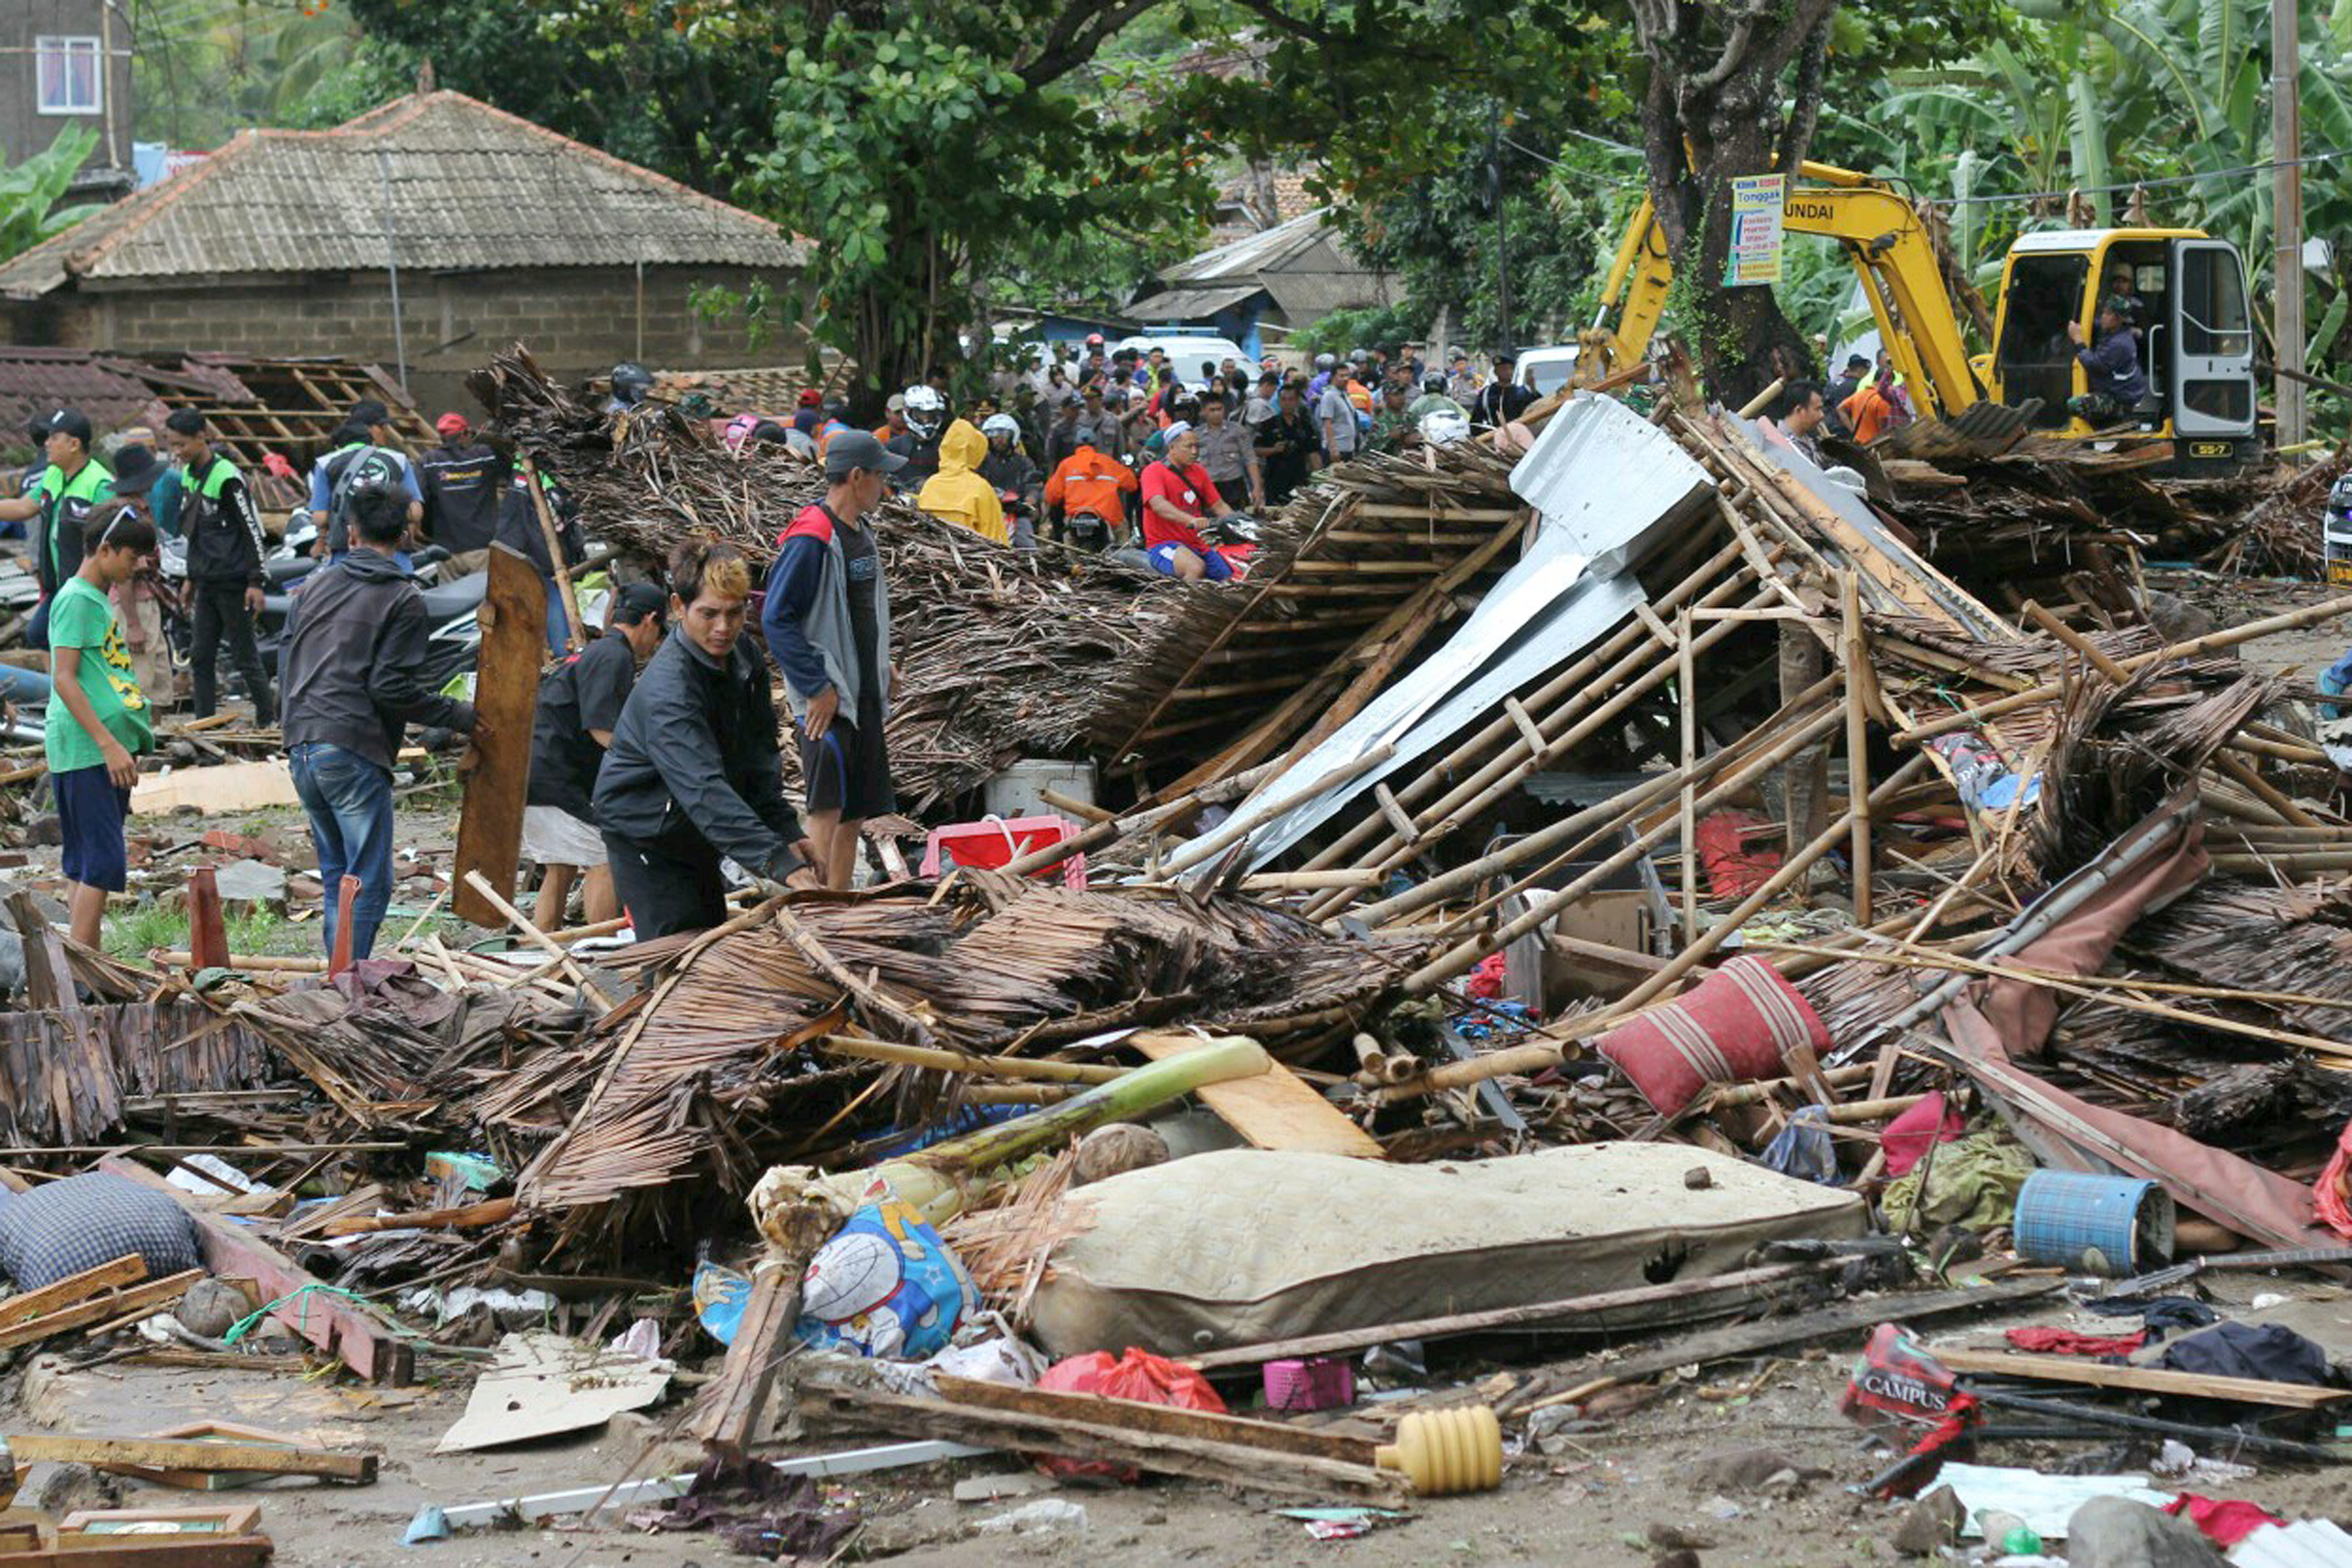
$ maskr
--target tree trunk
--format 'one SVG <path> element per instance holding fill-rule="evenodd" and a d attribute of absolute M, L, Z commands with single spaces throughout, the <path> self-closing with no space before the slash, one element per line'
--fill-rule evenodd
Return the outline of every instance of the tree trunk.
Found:
<path fill-rule="evenodd" d="M 1819 110 L 1828 23 L 1837 0 L 1792 0 L 1770 12 L 1677 0 L 1635 0 L 1635 23 L 1651 68 L 1643 114 L 1644 149 L 1652 197 L 1698 324 L 1696 350 L 1712 395 L 1729 405 L 1742 405 L 1774 379 L 1811 374 L 1816 355 L 1782 313 L 1769 287 L 1724 285 L 1731 244 L 1731 179 L 1783 170 L 1793 177 L 1808 149 Z"/>

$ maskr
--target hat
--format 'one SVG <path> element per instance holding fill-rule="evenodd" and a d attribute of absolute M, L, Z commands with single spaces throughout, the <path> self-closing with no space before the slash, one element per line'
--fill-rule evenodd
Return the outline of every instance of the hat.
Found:
<path fill-rule="evenodd" d="M 1179 439 L 1192 433 L 1193 426 L 1186 421 L 1177 420 L 1169 425 L 1163 432 L 1163 451 L 1171 449 Z"/>
<path fill-rule="evenodd" d="M 454 411 L 445 413 L 436 420 L 435 427 L 437 433 L 446 438 L 452 438 L 464 434 L 469 429 L 468 420 L 462 415 Z"/>
<path fill-rule="evenodd" d="M 1495 350 L 1490 357 L 1496 363 L 1516 363 L 1516 352 L 1508 346 L 1503 346 Z"/>
<path fill-rule="evenodd" d="M 1080 395 L 1075 391 L 1064 391 L 1057 401 L 1058 405 L 1065 408 L 1077 406 L 1081 401 Z"/>
<path fill-rule="evenodd" d="M 2101 301 L 2101 313 L 2112 312 L 2128 321 L 2136 317 L 2137 310 L 2137 301 L 2127 295 L 2116 294 L 2107 296 Z"/>
<path fill-rule="evenodd" d="M 890 395 L 886 403 L 886 412 L 904 412 L 907 407 L 907 401 L 903 393 Z"/>
<path fill-rule="evenodd" d="M 142 444 L 134 443 L 122 446 L 114 455 L 115 479 L 113 488 L 117 496 L 134 496 L 145 494 L 165 471 L 165 466 L 158 461 L 152 448 Z"/>
<path fill-rule="evenodd" d="M 633 625 L 660 615 L 666 607 L 666 596 L 662 590 L 651 584 L 636 583 L 623 586 L 614 598 L 612 618 L 617 624 Z"/>
<path fill-rule="evenodd" d="M 1844 363 L 1844 368 L 1850 370 L 1857 368 L 1867 368 L 1872 363 L 1869 358 L 1858 353 L 1850 353 Z"/>
<path fill-rule="evenodd" d="M 390 411 L 383 402 L 374 399 L 363 399 L 354 404 L 349 417 L 352 424 L 373 426 L 390 424 Z"/>
<path fill-rule="evenodd" d="M 79 410 L 70 408 L 59 408 L 47 420 L 47 430 L 52 434 L 61 433 L 75 437 L 87 447 L 94 441 L 94 429 L 89 418 Z"/>
<path fill-rule="evenodd" d="M 830 480 L 845 479 L 852 471 L 891 472 L 903 468 L 907 460 L 903 456 L 887 451 L 869 432 L 846 430 L 835 434 L 826 447 L 824 459 L 826 478 Z"/>
<path fill-rule="evenodd" d="M 822 394 L 817 388 L 803 388 L 799 395 L 798 403 L 800 406 L 808 407 L 821 406 Z"/>

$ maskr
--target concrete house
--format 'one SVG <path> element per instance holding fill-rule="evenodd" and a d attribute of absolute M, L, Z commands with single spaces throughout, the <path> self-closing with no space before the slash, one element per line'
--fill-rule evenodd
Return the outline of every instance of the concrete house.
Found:
<path fill-rule="evenodd" d="M 795 358 L 802 245 L 766 220 L 458 93 L 440 91 L 403 98 L 329 132 L 246 131 L 198 165 L 149 188 L 0 266 L 0 309 L 14 342 L 131 353 L 221 353 L 266 357 L 329 354 L 383 364 L 427 407 L 462 407 L 462 377 L 510 341 L 524 342 L 551 374 L 568 378 L 608 371 L 617 359 L 713 368 Z M 739 312 L 713 320 L 693 308 L 698 290 L 742 291 L 764 282 L 787 326 L 753 346 Z"/>
<path fill-rule="evenodd" d="M 0 156 L 12 163 L 47 149 L 63 127 L 80 124 L 97 134 L 98 142 L 71 193 L 77 200 L 108 199 L 130 190 L 133 183 L 131 35 L 118 0 L 10 0 L 0 7 Z"/>

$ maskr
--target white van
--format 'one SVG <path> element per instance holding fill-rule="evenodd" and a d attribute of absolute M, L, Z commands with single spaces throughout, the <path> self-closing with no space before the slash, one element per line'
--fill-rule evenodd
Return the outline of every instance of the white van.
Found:
<path fill-rule="evenodd" d="M 1521 353 L 1517 364 L 1517 379 L 1522 384 L 1531 388 L 1540 395 L 1548 395 L 1564 387 L 1573 376 L 1578 352 L 1577 345 L 1570 343 L 1530 348 Z"/>
<path fill-rule="evenodd" d="M 1145 354 L 1156 347 L 1163 351 L 1181 381 L 1197 386 L 1202 381 L 1201 365 L 1205 362 L 1221 367 L 1228 356 L 1243 368 L 1255 372 L 1256 362 L 1240 345 L 1226 338 L 1213 334 L 1175 331 L 1126 336 L 1108 345 L 1108 353 L 1132 348 Z"/>

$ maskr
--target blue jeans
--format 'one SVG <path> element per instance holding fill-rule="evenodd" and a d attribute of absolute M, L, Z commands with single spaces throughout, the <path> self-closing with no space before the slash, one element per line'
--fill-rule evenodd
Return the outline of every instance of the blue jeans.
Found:
<path fill-rule="evenodd" d="M 353 904 L 352 952 L 354 960 L 368 957 L 390 900 L 393 877 L 393 779 L 390 771 L 330 742 L 295 745 L 290 753 L 292 776 L 319 855 L 320 878 L 325 889 L 324 939 L 328 954 L 332 955 L 337 941 L 340 879 L 347 872 L 358 876 L 362 884 Z"/>
<path fill-rule="evenodd" d="M 552 658 L 562 658 L 568 651 L 569 617 L 561 589 L 555 579 L 551 576 L 542 578 L 545 594 L 545 627 L 549 649 Z"/>

